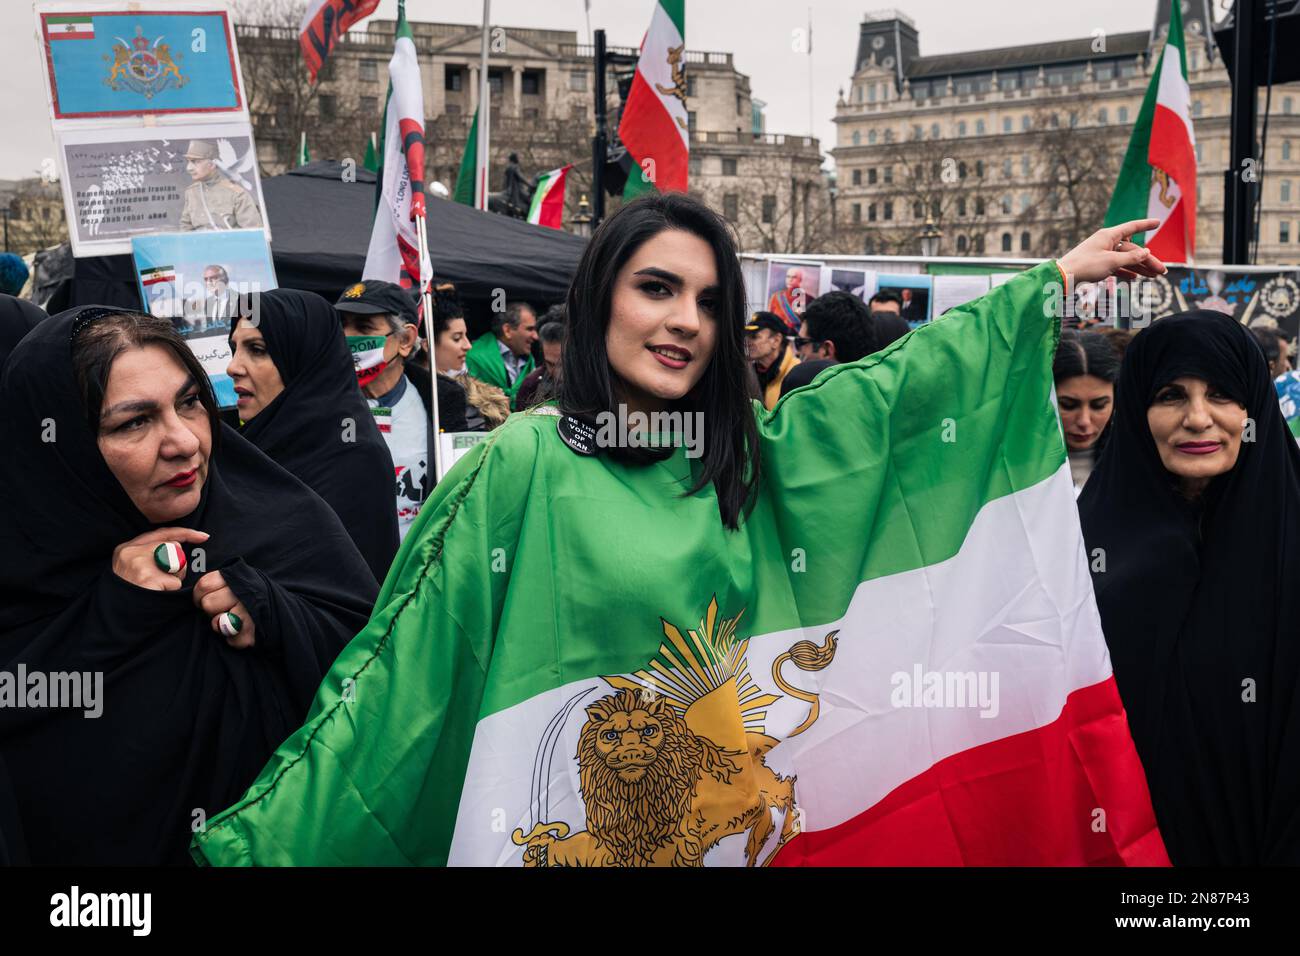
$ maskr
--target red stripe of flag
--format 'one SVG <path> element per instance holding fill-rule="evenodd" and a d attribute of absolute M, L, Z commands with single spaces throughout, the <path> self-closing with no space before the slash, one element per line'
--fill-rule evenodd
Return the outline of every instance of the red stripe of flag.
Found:
<path fill-rule="evenodd" d="M 619 129 L 620 138 L 638 164 L 648 158 L 653 159 L 655 185 L 661 191 L 686 191 L 688 183 L 688 151 L 675 121 L 665 109 L 657 94 L 651 89 L 638 68 L 634 78 Z M 633 170 L 630 175 L 639 175 L 639 171 Z"/>
<path fill-rule="evenodd" d="M 1178 185 L 1180 198 L 1162 226 L 1147 239 L 1146 245 L 1156 257 L 1164 261 L 1183 262 L 1190 261 L 1195 251 L 1195 217 L 1185 215 L 1185 204 L 1196 202 L 1197 180 L 1195 155 L 1187 125 L 1183 118 L 1167 107 L 1157 102 L 1153 116 L 1148 149 L 1148 163 L 1166 172 Z"/>
<path fill-rule="evenodd" d="M 835 827 L 796 834 L 772 860 L 778 866 L 985 866 L 1100 865 L 1169 866 L 1169 860 L 1156 824 L 1142 767 L 1136 753 L 1113 677 L 1070 694 L 1059 717 L 1048 725 L 954 754 L 898 787 L 869 809 Z"/>
<path fill-rule="evenodd" d="M 317 74 L 324 60 L 332 50 L 339 37 L 359 21 L 374 12 L 380 0 L 316 0 L 320 5 L 300 32 L 300 47 L 312 81 L 316 82 Z"/>
<path fill-rule="evenodd" d="M 423 180 L 425 161 L 424 157 L 425 145 L 423 135 L 422 120 L 407 118 L 400 118 L 399 129 L 402 139 L 403 152 L 406 159 L 411 185 L 411 220 L 425 215 L 426 210 Z"/>

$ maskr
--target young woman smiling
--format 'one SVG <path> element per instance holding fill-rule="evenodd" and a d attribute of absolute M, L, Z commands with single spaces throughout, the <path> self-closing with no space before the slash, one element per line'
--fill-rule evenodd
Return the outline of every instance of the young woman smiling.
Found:
<path fill-rule="evenodd" d="M 0 660 L 8 669 L 102 675 L 101 715 L 87 720 L 80 709 L 0 707 L 0 760 L 8 769 L 31 862 L 52 864 L 154 864 L 183 862 L 197 812 L 213 813 L 245 788 L 278 742 L 301 720 L 324 672 L 370 611 L 377 586 L 335 514 L 299 482 L 220 422 L 206 374 L 167 320 L 108 308 L 85 307 L 44 320 L 16 348 L 0 382 L 0 443 L 7 449 L 0 484 Z M 230 614 L 240 618 L 237 632 L 222 627 Z"/>
<path fill-rule="evenodd" d="M 1300 864 L 1300 506 L 1300 451 L 1283 422 L 1267 365 L 1252 335 L 1235 320 L 1214 311 L 1195 311 L 1159 320 L 1135 337 L 1125 353 L 1107 447 L 1078 501 L 1098 604 L 1118 686 L 1146 773 L 1162 835 L 1175 865 Z"/>
<path fill-rule="evenodd" d="M 722 218 L 695 198 L 667 192 L 629 202 L 604 222 L 585 249 L 567 297 L 568 331 L 557 400 L 516 415 L 452 467 L 407 537 L 366 631 L 341 655 L 305 727 L 283 746 L 245 798 L 196 838 L 196 854 L 218 863 L 514 863 L 539 860 L 518 807 L 503 809 L 504 826 L 493 825 L 466 781 L 469 766 L 510 788 L 525 803 L 539 766 L 569 802 L 573 775 L 534 761 L 533 735 L 553 730 L 521 716 L 508 732 L 526 758 L 474 739 L 480 717 L 538 692 L 510 674 L 537 675 L 542 698 L 558 707 L 593 704 L 591 673 L 620 674 L 653 658 L 672 622 L 700 622 L 705 634 L 720 613 L 797 620 L 800 607 L 831 597 L 827 581 L 863 566 L 876 518 L 894 505 L 879 436 L 866 431 L 866 406 L 881 399 L 876 377 L 909 382 L 904 402 L 942 401 L 951 373 L 941 355 L 966 323 L 999 322 L 998 362 L 1017 349 L 1045 357 L 1044 341 L 1056 335 L 1043 303 L 1064 272 L 1083 282 L 1127 268 L 1153 274 L 1164 267 L 1127 237 L 1153 220 L 1103 230 L 1064 258 L 1014 278 L 964 313 L 894 344 L 885 354 L 843 364 L 767 409 L 747 397 L 744 284 L 732 234 Z M 658 412 L 704 423 L 699 458 L 671 440 L 655 447 L 616 433 L 609 443 L 599 422 Z M 634 707 L 626 723 L 601 731 L 598 748 L 621 740 L 633 749 L 617 775 L 631 788 L 643 777 L 662 728 Z M 718 695 L 718 732 L 744 749 L 746 730 L 737 699 Z M 736 786 L 725 813 L 758 818 L 769 812 L 753 791 Z M 971 379 L 996 416 L 1002 384 L 975 371 Z M 555 730 L 556 755 L 577 752 L 576 731 Z M 792 548 L 808 548 L 811 574 L 791 573 Z M 1053 429 L 1039 435 L 1043 455 L 1064 457 Z M 352 678 L 359 686 L 355 709 L 332 689 Z M 1047 399 L 1049 367 L 1039 361 L 1035 386 Z M 612 627 L 629 629 L 634 651 L 609 638 Z M 954 494 L 988 476 L 954 475 Z M 637 827 L 660 824 L 637 810 Z M 681 570 L 666 587 L 664 569 Z"/>

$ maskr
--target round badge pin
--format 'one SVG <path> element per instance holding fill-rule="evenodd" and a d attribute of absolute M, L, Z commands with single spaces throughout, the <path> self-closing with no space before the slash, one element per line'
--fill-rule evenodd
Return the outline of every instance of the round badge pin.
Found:
<path fill-rule="evenodd" d="M 153 554 L 156 565 L 165 572 L 171 574 L 177 574 L 185 568 L 186 564 L 185 555 L 179 544 L 172 542 L 164 542 L 156 547 Z"/>
<path fill-rule="evenodd" d="M 585 456 L 595 456 L 597 452 L 596 436 L 597 430 L 595 426 L 590 423 L 571 415 L 561 415 L 557 421 L 557 430 L 561 438 L 570 449 L 576 453 Z"/>
<path fill-rule="evenodd" d="M 242 628 L 242 619 L 231 610 L 220 615 L 218 619 L 218 627 L 221 634 L 228 639 L 233 638 L 238 635 Z"/>

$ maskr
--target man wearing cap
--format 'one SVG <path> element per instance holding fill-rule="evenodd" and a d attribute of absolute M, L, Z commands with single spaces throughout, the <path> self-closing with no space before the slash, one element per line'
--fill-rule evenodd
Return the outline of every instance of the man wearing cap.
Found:
<path fill-rule="evenodd" d="M 354 359 L 359 385 L 387 443 L 394 464 L 399 535 L 404 538 L 433 485 L 431 386 L 429 371 L 406 361 L 419 347 L 414 293 L 392 283 L 367 279 L 348 287 L 335 305 Z M 465 391 L 441 374 L 438 378 L 439 426 L 445 432 L 467 431 Z"/>
<path fill-rule="evenodd" d="M 183 231 L 216 230 L 259 227 L 263 224 L 260 212 L 248 191 L 224 176 L 216 164 L 217 149 L 215 144 L 205 140 L 192 140 L 185 154 L 187 171 L 193 182 L 185 191 L 179 229 Z"/>
<path fill-rule="evenodd" d="M 787 326 L 775 313 L 760 311 L 753 314 L 745 329 L 747 351 L 762 389 L 764 406 L 769 410 L 773 408 L 780 394 L 781 383 L 788 373 L 798 362 L 787 340 Z"/>

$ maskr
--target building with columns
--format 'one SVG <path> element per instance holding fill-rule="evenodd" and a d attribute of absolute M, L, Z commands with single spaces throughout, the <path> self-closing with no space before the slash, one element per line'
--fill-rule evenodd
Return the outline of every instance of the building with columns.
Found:
<path fill-rule="evenodd" d="M 894 9 L 868 14 L 861 22 L 855 67 L 836 104 L 836 220 L 845 244 L 863 252 L 917 254 L 927 218 L 943 233 L 940 254 L 1053 256 L 1100 227 L 1136 117 L 1164 45 L 1170 0 L 1158 0 L 1151 29 L 1011 47 L 922 56 L 916 23 Z M 1230 82 L 1221 55 L 1212 41 L 1209 0 L 1183 0 L 1191 105 L 1198 163 L 1196 258 L 1211 263 L 1221 259 L 1224 177 L 1229 161 Z M 1300 236 L 1300 84 L 1273 88 L 1266 155 L 1257 168 L 1262 187 L 1258 263 L 1296 263 Z"/>
<path fill-rule="evenodd" d="M 735 225 L 745 251 L 813 251 L 830 233 L 830 212 L 819 143 L 815 138 L 767 133 L 760 101 L 752 96 L 749 77 L 735 69 L 731 52 L 685 51 L 691 158 L 691 191 L 704 197 Z M 373 20 L 343 36 L 327 61 L 318 86 L 311 87 L 294 56 L 298 37 L 292 28 L 238 24 L 236 30 L 263 173 L 281 173 L 296 160 L 300 133 L 305 131 L 312 157 L 362 157 L 366 139 L 381 121 L 395 21 Z M 531 176 L 573 162 L 566 199 L 566 225 L 576 212 L 580 197 L 591 192 L 591 141 L 595 131 L 593 50 L 572 31 L 495 27 L 487 72 L 491 113 L 490 189 L 500 189 L 507 155 L 516 152 L 525 175 Z M 454 193 L 464 147 L 478 102 L 481 43 L 480 25 L 411 22 L 421 70 L 426 118 L 426 183 L 441 182 Z M 608 121 L 611 138 L 618 124 L 618 73 L 611 67 L 606 80 Z M 633 48 L 609 47 L 610 52 L 636 56 Z"/>

